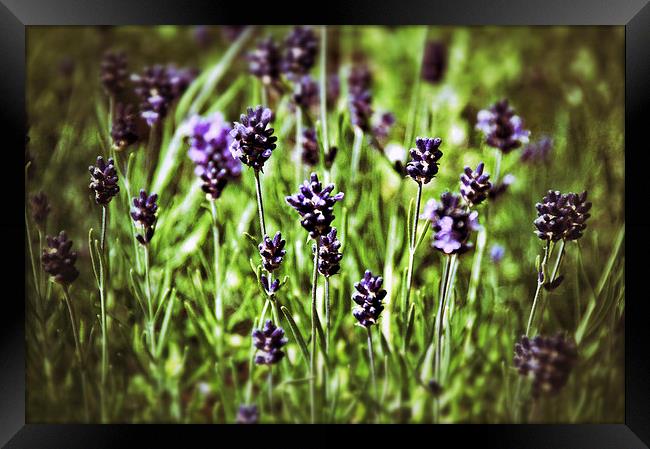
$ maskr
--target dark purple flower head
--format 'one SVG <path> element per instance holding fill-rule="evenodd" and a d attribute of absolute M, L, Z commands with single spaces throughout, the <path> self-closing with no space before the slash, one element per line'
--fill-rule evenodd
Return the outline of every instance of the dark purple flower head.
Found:
<path fill-rule="evenodd" d="M 508 100 L 505 99 L 498 102 L 488 109 L 479 111 L 477 118 L 476 128 L 484 133 L 486 144 L 492 147 L 499 149 L 504 153 L 508 153 L 513 150 L 528 142 L 530 131 L 524 129 L 522 120 L 508 104 Z"/>
<path fill-rule="evenodd" d="M 502 261 L 505 255 L 505 249 L 500 245 L 496 244 L 491 247 L 490 254 L 490 258 L 493 263 L 498 264 Z"/>
<path fill-rule="evenodd" d="M 548 162 L 553 146 L 553 141 L 550 137 L 544 136 L 538 141 L 527 145 L 522 152 L 520 159 L 522 162 L 532 164 Z"/>
<path fill-rule="evenodd" d="M 318 49 L 318 41 L 314 32 L 311 28 L 304 26 L 297 26 L 288 34 L 285 40 L 285 52 L 282 64 L 282 71 L 290 78 L 302 75 L 308 73 L 315 63 L 315 60 Z"/>
<path fill-rule="evenodd" d="M 562 239 L 567 240 L 576 240 L 580 238 L 586 226 L 586 220 L 591 216 L 588 212 L 593 204 L 586 201 L 587 195 L 586 190 L 581 194 L 573 193 L 563 194 L 559 191 L 550 191 L 543 197 L 542 202 L 536 204 L 538 216 L 534 222 L 537 236 L 543 240 L 557 241 Z"/>
<path fill-rule="evenodd" d="M 406 169 L 407 174 L 419 184 L 427 184 L 433 179 L 438 172 L 438 162 L 443 154 L 439 149 L 443 139 L 438 138 L 416 137 L 416 148 L 410 148 L 411 161 L 407 162 Z"/>
<path fill-rule="evenodd" d="M 301 225 L 308 231 L 311 238 L 317 239 L 321 236 L 329 233 L 331 229 L 331 224 L 335 217 L 333 213 L 333 206 L 344 197 L 344 193 L 331 194 L 334 188 L 334 184 L 330 184 L 323 188 L 322 183 L 319 181 L 316 173 L 312 173 L 308 182 L 306 179 L 300 187 L 300 192 L 291 196 L 286 197 L 287 203 L 293 207 L 301 216 Z"/>
<path fill-rule="evenodd" d="M 106 92 L 110 95 L 117 95 L 123 90 L 128 77 L 127 66 L 127 59 L 125 53 L 108 51 L 104 54 L 100 68 L 100 80 Z"/>
<path fill-rule="evenodd" d="M 37 225 L 43 227 L 51 210 L 51 207 L 47 195 L 42 191 L 30 197 L 30 206 L 33 218 Z"/>
<path fill-rule="evenodd" d="M 69 285 L 78 277 L 79 273 L 75 266 L 77 256 L 76 252 L 71 250 L 73 242 L 67 238 L 65 231 L 61 231 L 58 236 L 53 237 L 49 236 L 46 237 L 48 247 L 43 249 L 41 260 L 44 271 L 50 275 L 56 282 L 65 286 Z"/>
<path fill-rule="evenodd" d="M 340 271 L 340 262 L 344 256 L 339 252 L 341 245 L 340 241 L 337 238 L 337 232 L 336 228 L 332 227 L 331 231 L 326 235 L 320 237 L 318 248 L 319 252 L 319 257 L 318 270 L 320 274 L 326 277 L 330 277 L 336 274 Z M 316 251 L 316 245 L 313 246 L 313 251 Z"/>
<path fill-rule="evenodd" d="M 157 203 L 158 195 L 156 194 L 147 195 L 147 192 L 143 189 L 141 189 L 138 197 L 133 198 L 133 205 L 130 214 L 136 225 L 140 225 L 143 229 L 143 235 L 138 234 L 136 237 L 140 244 L 145 245 L 149 243 L 153 236 L 157 219 L 156 214 L 158 207 Z"/>
<path fill-rule="evenodd" d="M 444 76 L 447 64 L 447 49 L 444 43 L 439 41 L 429 41 L 426 45 L 423 56 L 421 71 L 422 79 L 432 84 L 436 84 L 440 82 Z"/>
<path fill-rule="evenodd" d="M 253 344 L 259 351 L 255 359 L 256 364 L 272 365 L 277 363 L 283 358 L 285 354 L 281 349 L 288 341 L 284 336 L 284 331 L 281 327 L 276 327 L 271 320 L 267 320 L 262 330 L 258 329 L 253 330 L 252 335 Z"/>
<path fill-rule="evenodd" d="M 113 197 L 119 193 L 120 189 L 119 189 L 117 172 L 115 168 L 113 159 L 110 157 L 106 163 L 103 158 L 104 157 L 98 156 L 96 160 L 96 166 L 89 166 L 89 169 L 91 180 L 89 187 L 95 194 L 95 200 L 98 205 L 105 206 L 109 204 Z"/>
<path fill-rule="evenodd" d="M 259 412 L 257 406 L 253 405 L 240 405 L 237 415 L 237 424 L 257 424 L 259 421 Z"/>
<path fill-rule="evenodd" d="M 231 134 L 234 139 L 231 144 L 230 150 L 235 157 L 239 158 L 241 162 L 256 170 L 263 171 L 263 167 L 265 163 L 270 157 L 273 151 L 276 147 L 277 138 L 273 135 L 275 129 L 267 127 L 273 118 L 272 110 L 258 105 L 255 109 L 251 108 L 247 108 L 247 113 L 240 116 L 240 122 L 235 122 Z"/>
<path fill-rule="evenodd" d="M 174 101 L 179 98 L 189 85 L 196 75 L 195 71 L 188 69 L 178 69 L 172 65 L 165 66 L 159 65 L 156 65 L 145 68 L 142 74 L 135 74 L 131 75 L 131 79 L 135 86 L 135 91 L 141 100 L 141 116 L 146 120 L 148 125 L 152 126 L 156 123 L 165 118 Z"/>
<path fill-rule="evenodd" d="M 260 79 L 264 84 L 268 85 L 276 83 L 279 79 L 280 75 L 281 56 L 279 48 L 271 36 L 260 41 L 254 51 L 248 53 L 247 58 L 249 65 L 249 72 Z"/>
<path fill-rule="evenodd" d="M 315 129 L 311 128 L 307 128 L 303 131 L 302 142 L 302 160 L 306 165 L 313 166 L 317 165 L 319 161 L 320 156 L 316 133 Z"/>
<path fill-rule="evenodd" d="M 349 102 L 350 118 L 353 125 L 358 127 L 365 132 L 369 131 L 370 127 L 370 122 L 373 112 L 371 104 L 372 102 L 372 96 L 370 91 L 370 87 L 372 79 L 370 72 L 366 65 L 354 66 L 348 77 L 348 86 Z"/>
<path fill-rule="evenodd" d="M 282 239 L 281 233 L 278 230 L 272 240 L 269 236 L 265 236 L 262 242 L 258 246 L 264 268 L 269 272 L 273 272 L 279 268 L 286 253 L 285 247 L 286 241 Z"/>
<path fill-rule="evenodd" d="M 353 285 L 356 290 L 352 296 L 352 300 L 359 306 L 354 308 L 353 313 L 354 317 L 358 320 L 361 325 L 367 328 L 377 323 L 378 318 L 384 308 L 382 302 L 387 294 L 386 290 L 382 289 L 383 278 L 379 276 L 374 276 L 368 269 L 361 280 Z"/>
<path fill-rule="evenodd" d="M 219 198 L 228 181 L 239 179 L 241 172 L 241 162 L 234 157 L 230 151 L 232 140 L 230 134 L 231 130 L 220 113 L 217 112 L 207 117 L 196 115 L 192 116 L 181 128 L 180 132 L 188 140 L 190 147 L 188 154 L 195 164 L 195 174 L 203 180 L 202 188 L 210 201 Z"/>
<path fill-rule="evenodd" d="M 460 192 L 462 197 L 470 206 L 477 205 L 484 201 L 487 197 L 492 185 L 489 179 L 490 175 L 484 172 L 484 163 L 480 162 L 475 170 L 473 170 L 469 167 L 465 167 L 464 172 L 460 177 Z"/>
<path fill-rule="evenodd" d="M 319 98 L 319 87 L 317 82 L 309 75 L 304 75 L 297 80 L 294 84 L 294 89 L 292 97 L 293 104 L 306 110 L 312 107 L 318 106 Z"/>
<path fill-rule="evenodd" d="M 543 394 L 550 395 L 558 393 L 566 383 L 577 358 L 577 351 L 574 343 L 559 333 L 553 337 L 537 336 L 532 339 L 526 336 L 522 336 L 520 342 L 515 344 L 515 355 L 513 361 L 520 374 L 533 379 L 532 394 L 536 398 Z"/>
<path fill-rule="evenodd" d="M 121 103 L 118 103 L 115 108 L 115 116 L 112 123 L 111 132 L 111 136 L 113 141 L 113 145 L 116 150 L 120 151 L 137 142 L 139 138 L 137 130 L 137 114 L 132 105 L 125 105 Z"/>
<path fill-rule="evenodd" d="M 469 211 L 461 205 L 460 196 L 447 192 L 443 193 L 439 202 L 431 200 L 425 205 L 425 209 L 422 217 L 430 220 L 434 234 L 432 240 L 432 246 L 445 254 L 461 254 L 471 249 L 472 245 L 468 242 L 471 232 L 479 229 L 478 218 L 478 213 L 475 211 Z"/>

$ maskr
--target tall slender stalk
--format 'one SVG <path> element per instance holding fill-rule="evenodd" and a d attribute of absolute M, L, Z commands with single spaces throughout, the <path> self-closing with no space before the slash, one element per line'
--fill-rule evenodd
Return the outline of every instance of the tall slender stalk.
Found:
<path fill-rule="evenodd" d="M 262 197 L 260 178 L 259 174 L 259 170 L 254 170 L 256 185 L 256 191 L 258 210 L 261 231 L 263 239 L 267 235 L 264 214 L 263 202 Z"/>
<path fill-rule="evenodd" d="M 320 158 L 320 160 L 324 167 L 325 154 L 327 154 L 329 150 L 329 141 L 327 121 L 327 72 L 326 68 L 327 54 L 327 26 L 321 26 L 321 33 L 320 64 L 320 84 L 319 88 L 320 92 L 320 109 L 321 121 L 322 137 L 323 143 Z"/>
<path fill-rule="evenodd" d="M 316 423 L 315 391 L 316 381 L 315 377 L 317 372 L 316 367 L 317 334 L 316 325 L 317 313 L 316 298 L 317 294 L 318 272 L 319 250 L 320 244 L 318 238 L 316 241 L 316 249 L 314 253 L 314 261 L 312 281 L 311 321 L 311 333 L 312 345 L 310 357 L 310 389 L 311 411 L 311 422 Z"/>
<path fill-rule="evenodd" d="M 405 298 L 405 311 L 408 310 L 412 281 L 412 277 L 414 261 L 414 256 L 416 247 L 419 213 L 421 204 L 422 188 L 422 183 L 418 182 L 418 190 L 416 198 L 416 206 L 414 214 L 409 245 L 409 255 L 406 286 L 407 288 Z"/>
<path fill-rule="evenodd" d="M 329 355 L 330 338 L 331 320 L 331 314 L 330 291 L 330 283 L 329 276 L 325 276 L 325 303 L 326 325 L 326 347 L 325 349 L 327 354 Z"/>
<path fill-rule="evenodd" d="M 358 171 L 360 156 L 361 147 L 363 142 L 364 132 L 360 127 L 356 126 L 354 128 L 354 137 L 352 155 L 351 167 L 352 175 L 353 179 L 356 179 L 356 175 Z"/>
<path fill-rule="evenodd" d="M 546 265 L 548 258 L 550 254 L 550 241 L 547 241 L 545 248 L 544 258 L 543 258 L 540 269 L 541 273 L 538 273 L 537 280 L 537 285 L 534 297 L 533 303 L 527 325 L 525 334 L 528 336 L 532 325 L 539 297 L 541 293 L 541 289 L 545 281 L 546 273 Z"/>
<path fill-rule="evenodd" d="M 73 304 L 70 298 L 68 286 L 63 285 L 62 287 L 64 295 L 64 299 L 69 313 L 75 347 L 76 354 L 80 368 L 82 384 L 82 393 L 84 405 L 84 410 L 85 420 L 89 422 L 89 411 L 87 387 L 85 364 L 77 329 L 77 320 Z"/>
<path fill-rule="evenodd" d="M 441 346 L 443 327 L 443 318 L 449 290 L 454 256 L 446 255 L 447 260 L 445 264 L 443 276 L 443 283 L 441 289 L 439 305 L 436 320 L 436 325 L 435 334 L 436 338 L 435 359 L 435 367 L 434 371 L 437 381 L 441 384 L 441 354 L 442 350 Z"/>
<path fill-rule="evenodd" d="M 150 254 L 148 245 L 144 245 L 145 261 L 144 260 L 145 270 L 145 282 L 148 313 L 148 317 L 147 321 L 149 338 L 150 350 L 153 358 L 155 357 L 156 351 L 156 347 L 154 335 L 154 317 L 150 278 Z"/>
<path fill-rule="evenodd" d="M 213 224 L 212 228 L 214 253 L 214 286 L 215 308 L 215 315 L 218 325 L 217 333 L 218 332 L 220 338 L 223 332 L 222 325 L 223 327 L 223 306 L 219 289 L 220 262 L 219 257 L 220 237 L 217 219 L 217 212 L 216 205 L 214 200 L 210 200 L 210 207 Z"/>
<path fill-rule="evenodd" d="M 102 350 L 101 355 L 101 382 L 100 395 L 102 422 L 106 420 L 106 409 L 105 405 L 106 393 L 106 386 L 108 363 L 108 354 L 107 323 L 106 304 L 108 287 L 107 282 L 108 275 L 106 265 L 107 257 L 106 259 L 105 243 L 108 220 L 108 210 L 107 206 L 102 206 L 102 223 L 100 247 L 101 254 L 99 254 L 100 259 L 99 282 L 101 325 L 102 336 L 101 345 Z M 93 251 L 92 247 L 90 250 Z"/>
<path fill-rule="evenodd" d="M 301 178 L 302 163 L 302 159 L 301 155 L 302 151 L 301 145 L 302 139 L 302 110 L 300 106 L 296 104 L 295 115 L 296 122 L 295 125 L 295 147 L 294 151 L 295 163 L 295 169 L 296 183 L 299 183 Z"/>

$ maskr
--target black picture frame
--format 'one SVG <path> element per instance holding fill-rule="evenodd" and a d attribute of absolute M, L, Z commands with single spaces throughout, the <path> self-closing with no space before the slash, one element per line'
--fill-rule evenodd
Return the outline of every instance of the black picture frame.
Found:
<path fill-rule="evenodd" d="M 626 304 L 626 411 L 624 424 L 559 425 L 474 425 L 412 426 L 395 430 L 398 426 L 375 426 L 371 432 L 346 428 L 345 432 L 363 432 L 363 439 L 380 441 L 384 432 L 417 433 L 432 445 L 445 440 L 480 442 L 481 446 L 505 448 L 641 448 L 650 445 L 650 362 L 647 349 L 650 335 L 647 310 L 648 293 L 644 279 L 648 265 L 650 221 L 646 215 L 649 147 L 644 130 L 650 103 L 650 7 L 647 0 L 552 0 L 538 1 L 506 0 L 478 1 L 465 0 L 443 1 L 327 1 L 322 4 L 280 5 L 275 2 L 247 1 L 245 7 L 237 2 L 211 1 L 131 0 L 0 0 L 0 114 L 5 131 L 2 135 L 4 169 L 1 174 L 3 206 L 0 213 L 4 261 L 0 317 L 0 443 L 9 448 L 82 447 L 131 447 L 137 440 L 187 446 L 188 439 L 197 434 L 213 444 L 223 443 L 224 426 L 25 425 L 25 334 L 24 285 L 16 282 L 23 275 L 24 224 L 17 190 L 24 189 L 23 163 L 19 150 L 25 143 L 25 27 L 35 25 L 206 24 L 235 23 L 303 23 L 497 25 L 625 25 L 626 97 L 625 148 L 626 162 Z M 296 436 L 292 439 L 270 440 L 290 444 L 292 440 L 310 446 L 347 439 L 338 432 L 314 434 L 308 441 Z M 288 431 L 285 426 L 258 426 L 255 430 L 229 425 L 228 432 L 241 432 L 241 438 Z"/>

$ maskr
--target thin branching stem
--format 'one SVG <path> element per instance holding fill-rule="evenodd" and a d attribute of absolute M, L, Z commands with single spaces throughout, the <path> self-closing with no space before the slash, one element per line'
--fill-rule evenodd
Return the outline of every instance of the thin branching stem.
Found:
<path fill-rule="evenodd" d="M 71 300 L 68 286 L 64 285 L 62 287 L 64 298 L 69 314 L 77 358 L 80 368 L 82 384 L 82 392 L 84 404 L 85 421 L 89 421 L 89 411 L 87 387 L 85 364 L 77 328 L 77 321 L 74 306 Z"/>
<path fill-rule="evenodd" d="M 327 154 L 329 150 L 329 141 L 327 121 L 327 72 L 326 68 L 327 54 L 327 26 L 322 26 L 321 31 L 320 67 L 320 103 L 321 126 L 323 143 L 320 158 L 322 164 L 324 165 L 325 154 Z"/>
<path fill-rule="evenodd" d="M 316 423 L 316 406 L 315 402 L 316 372 L 317 330 L 316 329 L 317 309 L 316 302 L 318 277 L 319 245 L 319 241 L 317 238 L 314 253 L 314 261 L 312 281 L 311 320 L 311 333 L 312 345 L 310 357 L 310 389 L 311 411 L 311 422 Z"/>
<path fill-rule="evenodd" d="M 422 193 L 422 183 L 418 182 L 418 189 L 416 199 L 416 205 L 414 213 L 409 245 L 409 255 L 406 286 L 407 288 L 405 298 L 405 310 L 408 310 L 409 303 L 412 283 L 412 277 L 414 265 L 414 258 L 416 247 L 418 224 Z"/>
<path fill-rule="evenodd" d="M 546 243 L 544 257 L 541 264 L 540 271 L 537 276 L 537 285 L 527 325 L 525 334 L 529 337 L 534 317 L 539 297 L 540 297 L 542 287 L 545 281 L 546 273 L 546 266 L 550 251 L 550 241 Z"/>
<path fill-rule="evenodd" d="M 325 276 L 325 281 L 324 279 L 325 287 L 325 303 L 326 325 L 326 354 L 330 355 L 329 354 L 330 341 L 331 323 L 331 314 L 330 291 L 330 281 L 329 276 Z"/>

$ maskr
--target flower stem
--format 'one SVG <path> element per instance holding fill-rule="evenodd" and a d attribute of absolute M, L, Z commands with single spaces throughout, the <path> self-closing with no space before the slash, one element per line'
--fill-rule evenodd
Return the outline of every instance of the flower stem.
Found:
<path fill-rule="evenodd" d="M 144 260 L 145 270 L 145 281 L 147 301 L 148 313 L 148 329 L 150 348 L 151 353 L 152 357 L 155 357 L 156 351 L 155 347 L 154 330 L 154 319 L 152 299 L 151 294 L 150 271 L 150 255 L 148 245 L 144 245 L 145 261 Z"/>
<path fill-rule="evenodd" d="M 538 273 L 537 285 L 533 302 L 527 326 L 525 335 L 528 336 L 532 325 L 539 297 L 541 292 L 541 288 L 545 281 L 546 265 L 549 255 L 550 243 L 551 242 L 547 241 L 544 257 L 540 269 L 541 273 L 542 274 Z"/>
<path fill-rule="evenodd" d="M 263 202 L 262 198 L 261 185 L 259 173 L 259 169 L 254 171 L 256 184 L 256 190 L 258 210 L 261 231 L 263 239 L 267 235 L 264 214 Z"/>
<path fill-rule="evenodd" d="M 316 249 L 314 253 L 314 261 L 312 281 L 311 321 L 312 345 L 310 357 L 310 388 L 311 410 L 311 422 L 316 423 L 316 417 L 315 394 L 316 381 L 315 377 L 317 372 L 316 367 L 317 334 L 316 325 L 317 312 L 316 299 L 317 294 L 318 272 L 319 250 L 320 245 L 318 240 L 316 240 Z"/>
<path fill-rule="evenodd" d="M 404 311 L 408 310 L 412 281 L 412 277 L 414 261 L 414 258 L 417 236 L 419 213 L 421 204 L 422 188 L 422 184 L 418 181 L 418 190 L 416 198 L 416 205 L 410 239 L 409 246 L 409 255 L 406 286 L 407 288 L 405 298 Z"/>
<path fill-rule="evenodd" d="M 329 354 L 330 339 L 331 319 L 331 314 L 330 291 L 330 285 L 329 276 L 325 276 L 325 302 L 326 310 L 325 308 L 326 318 L 326 354 L 330 355 Z"/>
<path fill-rule="evenodd" d="M 436 337 L 435 362 L 435 367 L 434 371 L 436 379 L 439 383 L 442 383 L 441 378 L 441 349 L 443 326 L 443 318 L 449 289 L 452 270 L 452 264 L 454 257 L 450 255 L 446 255 L 447 259 L 445 265 L 443 279 L 437 316 L 435 333 Z"/>
<path fill-rule="evenodd" d="M 321 33 L 320 64 L 320 107 L 321 123 L 323 143 L 320 158 L 324 166 L 325 155 L 329 150 L 329 143 L 327 121 L 327 73 L 326 69 L 327 51 L 327 26 L 321 26 Z"/>
<path fill-rule="evenodd" d="M 565 250 L 566 241 L 563 239 L 560 246 L 560 250 L 552 273 L 550 281 L 551 283 L 555 281 L 564 256 Z"/>
<path fill-rule="evenodd" d="M 501 150 L 496 150 L 495 161 L 494 176 L 493 181 L 493 185 L 497 185 L 498 180 L 499 180 L 501 164 L 502 160 L 502 155 L 503 155 Z"/>
<path fill-rule="evenodd" d="M 361 147 L 363 142 L 364 132 L 360 127 L 356 126 L 354 128 L 354 137 L 352 155 L 351 167 L 352 175 L 353 179 L 356 179 L 356 175 L 358 171 L 360 156 Z"/>
<path fill-rule="evenodd" d="M 100 267 L 99 292 L 100 296 L 101 328 L 102 333 L 101 342 L 101 380 L 100 397 L 102 422 L 105 422 L 106 415 L 105 400 L 105 392 L 107 376 L 108 362 L 107 320 L 106 305 L 108 286 L 107 280 L 108 276 L 106 265 L 106 259 L 105 243 L 108 219 L 108 210 L 107 206 L 102 206 L 102 225 L 100 246 L 101 254 L 98 254 L 101 260 Z M 90 250 L 93 251 L 92 247 Z"/>
<path fill-rule="evenodd" d="M 82 388 L 82 392 L 84 404 L 85 421 L 89 421 L 89 414 L 88 399 L 86 378 L 85 365 L 81 347 L 77 330 L 77 321 L 74 307 L 69 294 L 68 286 L 63 286 L 64 299 L 69 313 L 77 357 L 81 372 Z"/>
<path fill-rule="evenodd" d="M 296 119 L 295 130 L 295 148 L 294 150 L 296 183 L 300 183 L 301 174 L 302 166 L 301 147 L 302 137 L 302 110 L 300 106 L 296 105 L 295 115 Z"/>
<path fill-rule="evenodd" d="M 215 306 L 215 315 L 219 328 L 217 331 L 220 338 L 222 334 L 223 308 L 221 300 L 221 296 L 219 293 L 219 273 L 220 268 L 219 258 L 220 236 L 217 220 L 217 212 L 216 205 L 214 200 L 210 200 L 210 207 L 213 224 L 212 228 L 213 234 L 214 256 L 214 284 Z"/>
<path fill-rule="evenodd" d="M 371 327 L 369 326 L 365 329 L 367 329 L 368 353 L 369 357 L 369 362 L 371 377 L 372 384 L 375 397 L 376 401 L 379 402 L 378 388 L 377 386 L 375 368 L 374 359 L 374 355 L 372 339 Z"/>

